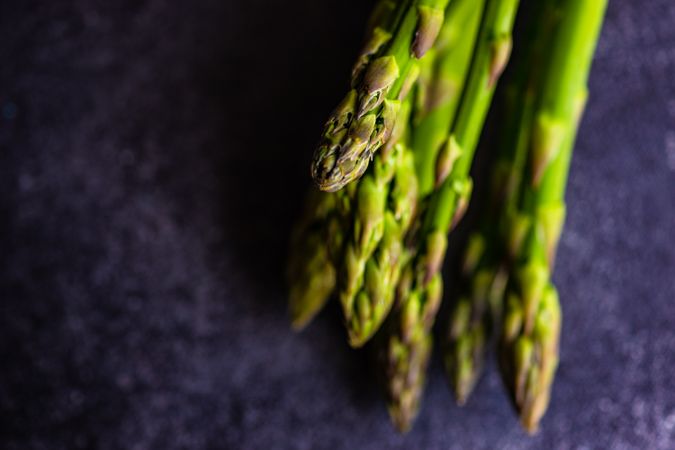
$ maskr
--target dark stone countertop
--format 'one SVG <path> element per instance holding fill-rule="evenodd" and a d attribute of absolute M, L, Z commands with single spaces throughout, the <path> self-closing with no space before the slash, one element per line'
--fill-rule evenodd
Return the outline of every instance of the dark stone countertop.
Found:
<path fill-rule="evenodd" d="M 64 448 L 139 449 L 217 448 L 256 449 L 675 449 L 675 26 L 675 2 L 611 0 L 590 83 L 591 97 L 578 140 L 568 193 L 570 209 L 555 276 L 565 309 L 561 361 L 550 410 L 537 437 L 529 438 L 520 430 L 493 366 L 465 408 L 454 406 L 437 359 L 433 364 L 422 412 L 413 431 L 404 437 L 394 434 L 363 354 L 349 350 L 333 306 L 302 335 L 289 332 L 285 312 L 284 264 L 288 234 L 308 183 L 307 163 L 323 120 L 343 91 L 371 1 L 247 1 L 75 0 L 0 2 L 0 447 L 8 449 Z"/>

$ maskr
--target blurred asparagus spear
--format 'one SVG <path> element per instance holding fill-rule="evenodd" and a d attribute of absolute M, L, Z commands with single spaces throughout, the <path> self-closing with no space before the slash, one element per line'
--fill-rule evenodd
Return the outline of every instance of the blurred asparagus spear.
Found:
<path fill-rule="evenodd" d="M 505 383 L 509 389 L 526 431 L 535 432 L 548 405 L 553 378 L 558 362 L 558 350 L 561 316 L 558 294 L 550 280 L 556 249 L 565 217 L 564 195 L 569 166 L 577 128 L 587 96 L 586 81 L 606 6 L 606 0 L 559 0 L 557 7 L 559 22 L 555 29 L 540 95 L 535 112 L 529 150 L 527 179 L 523 183 L 519 207 L 511 232 L 515 236 L 512 241 L 522 243 L 513 247 L 515 262 L 507 291 L 500 345 L 500 365 Z"/>
<path fill-rule="evenodd" d="M 432 342 L 431 331 L 442 294 L 440 270 L 445 254 L 448 230 L 461 216 L 467 205 L 471 190 L 471 181 L 468 175 L 474 153 L 491 100 L 495 84 L 507 61 L 511 46 L 511 31 L 518 4 L 518 0 L 487 0 L 481 11 L 479 30 L 461 98 L 445 144 L 438 154 L 436 162 L 435 184 L 437 188 L 431 195 L 416 242 L 418 247 L 411 264 L 410 275 L 403 277 L 402 282 L 411 284 L 400 288 L 402 295 L 397 313 L 393 319 L 387 346 L 386 377 L 388 381 L 389 411 L 395 425 L 402 431 L 407 430 L 417 413 Z"/>
<path fill-rule="evenodd" d="M 342 258 L 345 224 L 351 215 L 354 192 L 354 186 L 337 193 L 325 193 L 311 189 L 308 195 L 303 214 L 294 228 L 291 239 L 287 269 L 287 277 L 289 285 L 289 311 L 292 328 L 299 331 L 305 327 L 323 307 L 335 289 L 336 283 L 336 267 Z"/>
<path fill-rule="evenodd" d="M 477 230 L 471 233 L 465 248 L 461 266 L 459 297 L 451 309 L 444 349 L 444 360 L 447 373 L 459 406 L 465 403 L 481 373 L 488 345 L 501 320 L 502 303 L 509 272 L 505 231 L 516 209 L 531 132 L 535 100 L 542 78 L 540 67 L 544 51 L 548 42 L 551 27 L 555 24 L 554 0 L 544 0 L 537 3 L 531 12 L 531 19 L 522 50 L 514 55 L 510 80 L 504 91 L 504 107 L 501 113 L 502 126 L 495 142 L 498 147 L 497 156 L 490 173 L 491 186 L 487 201 L 482 207 Z"/>

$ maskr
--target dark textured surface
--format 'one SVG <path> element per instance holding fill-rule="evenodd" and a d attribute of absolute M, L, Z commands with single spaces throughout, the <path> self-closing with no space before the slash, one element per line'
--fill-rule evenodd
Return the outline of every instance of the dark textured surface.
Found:
<path fill-rule="evenodd" d="M 574 159 L 568 197 L 571 207 L 556 274 L 565 310 L 561 363 L 550 410 L 537 437 L 527 438 L 518 426 L 493 367 L 465 409 L 454 406 L 438 363 L 433 366 L 423 409 L 414 431 L 402 438 L 393 432 L 375 385 L 364 372 L 365 356 L 348 350 L 338 321 L 327 311 L 304 334 L 291 335 L 286 322 L 283 277 L 286 238 L 308 181 L 307 163 L 321 123 L 342 92 L 370 1 L 226 1 L 170 2 L 155 0 L 40 2 L 0 2 L 0 415 L 2 449 L 60 448 L 147 449 L 202 448 L 397 449 L 675 449 L 675 4 L 670 0 L 612 0 L 591 79 L 591 96 Z"/>

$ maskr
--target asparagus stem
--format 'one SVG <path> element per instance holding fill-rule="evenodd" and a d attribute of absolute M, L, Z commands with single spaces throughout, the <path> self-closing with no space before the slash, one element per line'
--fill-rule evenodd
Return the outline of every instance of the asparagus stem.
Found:
<path fill-rule="evenodd" d="M 557 292 L 550 279 L 555 252 L 565 217 L 564 192 L 576 131 L 587 93 L 585 85 L 606 6 L 606 0 L 561 0 L 558 4 L 560 21 L 553 36 L 552 51 L 547 63 L 542 93 L 537 106 L 529 148 L 528 177 L 521 190 L 518 222 L 526 224 L 523 244 L 514 247 L 517 262 L 512 271 L 506 297 L 506 306 L 500 342 L 500 365 L 505 383 L 510 391 L 524 427 L 530 432 L 535 432 L 549 402 L 552 382 L 557 365 L 561 315 Z"/>
<path fill-rule="evenodd" d="M 446 14 L 446 21 L 437 42 L 435 58 L 428 62 L 428 82 L 418 89 L 414 129 L 412 136 L 412 145 L 415 152 L 415 164 L 419 182 L 420 196 L 427 196 L 434 189 L 436 158 L 454 118 L 472 55 L 482 9 L 483 0 L 455 0 L 448 7 Z M 428 60 L 424 58 L 423 65 Z"/>
<path fill-rule="evenodd" d="M 460 154 L 452 166 L 452 170 L 444 180 L 437 180 L 437 184 L 443 184 L 433 196 L 434 200 L 426 217 L 425 229 L 444 231 L 449 228 L 457 210 L 457 204 L 461 204 L 462 184 L 466 185 L 474 151 L 481 133 L 482 127 L 493 94 L 496 79 L 506 65 L 511 45 L 510 33 L 518 4 L 518 0 L 503 0 L 498 2 L 491 1 L 487 3 L 484 21 L 491 24 L 490 28 L 481 29 L 478 42 L 479 50 L 474 53 L 472 64 L 456 117 L 449 134 L 448 147 L 456 146 Z"/>
<path fill-rule="evenodd" d="M 452 160 L 451 168 L 437 184 L 441 187 L 432 195 L 419 240 L 419 249 L 412 263 L 412 276 L 410 288 L 401 288 L 407 295 L 400 299 L 400 304 L 387 345 L 387 360 L 386 373 L 388 382 L 389 410 L 395 425 L 401 430 L 407 430 L 417 413 L 432 341 L 431 330 L 440 301 L 442 292 L 440 269 L 445 252 L 447 231 L 456 212 L 465 206 L 470 192 L 468 171 L 493 92 L 496 79 L 505 65 L 510 47 L 510 33 L 518 4 L 518 0 L 486 0 L 482 15 L 478 36 L 457 114 L 451 127 L 447 146 L 450 150 L 439 152 L 439 159 L 446 159 L 436 165 L 447 164 L 448 159 Z"/>
<path fill-rule="evenodd" d="M 478 229 L 469 238 L 464 252 L 461 277 L 461 292 L 450 313 L 444 355 L 446 370 L 458 404 L 462 405 L 466 402 L 482 372 L 487 346 L 500 319 L 502 301 L 508 278 L 508 255 L 503 232 L 517 204 L 517 193 L 521 181 L 531 133 L 535 98 L 542 77 L 539 68 L 553 17 L 553 0 L 544 0 L 536 5 L 537 9 L 532 12 L 533 20 L 526 35 L 527 48 L 514 56 L 512 81 L 505 89 L 505 106 L 503 114 L 500 144 L 497 158 L 492 168 L 490 195 L 482 209 Z"/>

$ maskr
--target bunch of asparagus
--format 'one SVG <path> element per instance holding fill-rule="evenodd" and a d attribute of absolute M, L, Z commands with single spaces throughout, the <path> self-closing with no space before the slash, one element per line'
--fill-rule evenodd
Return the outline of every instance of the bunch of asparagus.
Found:
<path fill-rule="evenodd" d="M 340 300 L 350 345 L 356 348 L 372 341 L 385 387 L 388 409 L 395 427 L 402 431 L 409 429 L 418 411 L 433 341 L 432 331 L 443 295 L 442 269 L 450 232 L 462 218 L 471 198 L 473 185 L 470 170 L 496 87 L 512 53 L 512 31 L 519 5 L 519 0 L 379 0 L 370 18 L 365 44 L 352 71 L 351 88 L 325 124 L 310 170 L 319 190 L 313 189 L 292 238 L 289 268 L 291 323 L 296 330 L 305 327 L 333 294 Z M 478 380 L 490 343 L 496 344 L 501 374 L 525 429 L 534 433 L 547 407 L 558 356 L 561 315 L 557 291 L 550 279 L 565 215 L 564 192 L 575 136 L 587 95 L 586 83 L 607 0 L 533 0 L 527 7 L 523 38 L 518 40 L 507 81 L 496 101 L 502 110 L 493 135 L 497 137 L 490 169 L 487 201 L 481 206 L 478 224 L 467 240 L 457 284 L 442 342 L 446 371 L 459 404 L 464 404 Z"/>

